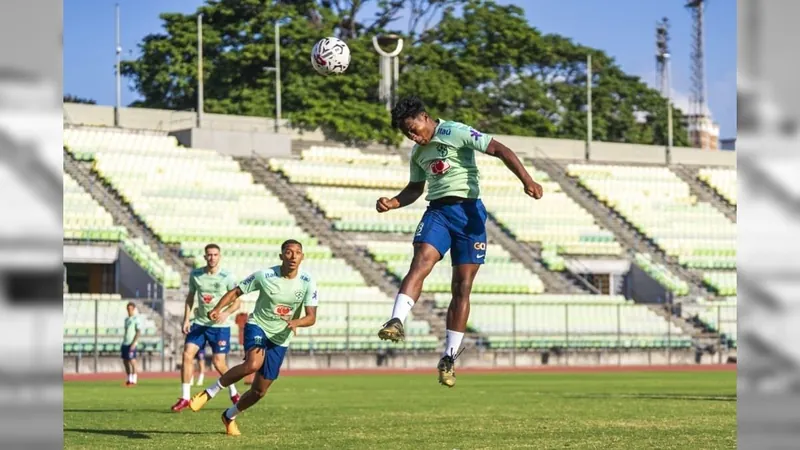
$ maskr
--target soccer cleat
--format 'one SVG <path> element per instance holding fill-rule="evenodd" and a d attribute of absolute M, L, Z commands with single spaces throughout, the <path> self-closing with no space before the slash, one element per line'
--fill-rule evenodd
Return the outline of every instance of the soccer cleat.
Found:
<path fill-rule="evenodd" d="M 227 418 L 224 410 L 221 415 L 222 422 L 225 426 L 226 430 L 226 435 L 233 436 L 240 436 L 241 434 L 235 421 Z"/>
<path fill-rule="evenodd" d="M 393 318 L 385 323 L 382 328 L 378 333 L 378 337 L 382 340 L 389 340 L 394 342 L 398 342 L 404 340 L 404 327 L 402 322 L 397 318 Z"/>
<path fill-rule="evenodd" d="M 450 356 L 448 355 L 441 358 L 439 362 L 437 367 L 439 372 L 439 383 L 448 387 L 452 387 L 455 385 L 456 379 L 454 367 L 455 360 Z"/>
<path fill-rule="evenodd" d="M 186 408 L 190 406 L 190 401 L 185 399 L 181 398 L 171 407 L 172 411 L 177 412 L 179 412 Z"/>
<path fill-rule="evenodd" d="M 207 391 L 204 390 L 199 393 L 193 396 L 189 402 L 189 406 L 193 412 L 198 412 L 211 398 Z"/>
<path fill-rule="evenodd" d="M 231 400 L 232 404 L 236 405 L 239 402 L 240 398 L 240 393 L 239 395 L 238 393 L 232 396 L 231 395 Z"/>

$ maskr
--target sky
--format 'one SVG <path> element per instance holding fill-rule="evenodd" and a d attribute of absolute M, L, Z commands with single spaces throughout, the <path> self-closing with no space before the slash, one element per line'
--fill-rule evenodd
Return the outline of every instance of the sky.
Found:
<path fill-rule="evenodd" d="M 692 20 L 683 0 L 525 0 L 515 2 L 500 0 L 502 4 L 514 3 L 524 9 L 529 23 L 543 32 L 561 34 L 581 44 L 603 50 L 614 58 L 626 73 L 639 76 L 648 84 L 656 86 L 655 48 L 655 25 L 664 16 L 671 22 L 672 88 L 676 105 L 687 111 L 690 88 L 690 65 Z M 94 99 L 100 104 L 111 105 L 115 104 L 115 4 L 119 2 L 121 11 L 121 42 L 125 59 L 138 55 L 138 45 L 145 35 L 161 31 L 160 12 L 192 13 L 204 1 L 197 0 L 64 0 L 64 93 Z M 705 27 L 705 67 L 708 105 L 714 119 L 720 126 L 722 139 L 736 136 L 736 2 L 732 0 L 711 0 L 706 8 Z M 123 79 L 122 104 L 126 105 L 137 99 L 137 95 Z"/>

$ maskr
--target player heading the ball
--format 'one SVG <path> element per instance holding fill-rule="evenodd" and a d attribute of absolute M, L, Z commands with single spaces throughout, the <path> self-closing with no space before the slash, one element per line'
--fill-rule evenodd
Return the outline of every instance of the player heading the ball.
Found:
<path fill-rule="evenodd" d="M 524 194 L 539 200 L 543 194 L 542 186 L 535 182 L 514 152 L 491 136 L 462 123 L 431 118 L 419 97 L 407 97 L 398 102 L 391 112 L 392 126 L 399 129 L 409 139 L 415 142 L 410 159 L 410 179 L 406 187 L 393 198 L 382 197 L 376 201 L 376 209 L 380 213 L 407 206 L 415 202 L 423 193 L 427 182 L 429 204 L 417 228 L 413 239 L 414 253 L 410 268 L 403 280 L 396 298 L 391 318 L 377 334 L 383 340 L 399 341 L 404 339 L 404 321 L 420 295 L 424 280 L 449 249 L 453 268 L 452 283 L 452 299 L 447 313 L 445 349 L 437 367 L 441 384 L 452 388 L 456 382 L 454 366 L 465 331 L 469 315 L 469 300 L 473 282 L 480 266 L 484 263 L 487 251 L 487 235 L 485 226 L 487 212 L 480 198 L 479 170 L 476 161 L 476 152 L 496 157 L 521 181 Z"/>

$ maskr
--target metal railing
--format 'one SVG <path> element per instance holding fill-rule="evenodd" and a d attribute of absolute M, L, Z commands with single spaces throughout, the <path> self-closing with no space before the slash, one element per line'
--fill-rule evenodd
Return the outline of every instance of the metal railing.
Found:
<path fill-rule="evenodd" d="M 622 353 L 634 350 L 658 350 L 666 352 L 671 364 L 671 351 L 691 351 L 716 353 L 721 364 L 723 351 L 736 346 L 736 305 L 685 306 L 679 312 L 673 308 L 672 313 L 687 319 L 697 316 L 708 332 L 692 336 L 682 331 L 647 305 L 624 303 L 516 303 L 475 301 L 472 305 L 469 329 L 476 338 L 469 342 L 480 352 L 509 353 L 512 366 L 516 364 L 517 355 L 527 353 L 563 353 L 569 362 L 569 354 L 583 351 L 617 354 L 621 364 Z M 375 333 L 383 317 L 391 312 L 391 304 L 362 301 L 340 302 L 324 301 L 320 306 L 317 324 L 311 328 L 299 330 L 290 350 L 296 354 L 344 354 L 348 359 L 352 356 L 396 352 L 417 353 L 441 350 L 443 336 L 430 335 L 429 322 L 406 320 L 406 343 L 391 344 L 378 340 Z M 87 362 L 94 371 L 99 371 L 101 359 L 118 358 L 124 331 L 125 306 L 129 300 L 87 298 L 64 300 L 64 340 L 65 362 L 74 359 L 75 366 L 85 372 Z M 139 357 L 143 362 L 143 370 L 164 371 L 174 370 L 181 358 L 184 336 L 169 318 L 182 315 L 183 302 L 163 302 L 159 299 L 135 299 L 140 313 L 151 322 L 139 339 Z M 233 328 L 231 338 L 233 354 L 242 354 L 237 328 Z M 247 301 L 240 312 L 251 312 L 254 303 Z M 708 338 L 718 339 L 712 349 L 708 348 Z"/>

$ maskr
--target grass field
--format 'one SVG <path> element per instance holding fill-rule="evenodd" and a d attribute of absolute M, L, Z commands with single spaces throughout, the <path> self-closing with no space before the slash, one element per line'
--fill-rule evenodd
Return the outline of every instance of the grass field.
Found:
<path fill-rule="evenodd" d="M 458 386 L 450 390 L 437 385 L 435 374 L 303 376 L 282 376 L 263 400 L 237 418 L 243 436 L 225 437 L 219 415 L 230 403 L 224 392 L 197 414 L 189 410 L 173 414 L 169 409 L 180 391 L 177 380 L 145 379 L 135 388 L 123 388 L 119 382 L 64 382 L 64 440 L 67 449 L 178 449 L 269 448 L 292 449 L 353 448 L 366 449 L 517 449 L 736 449 L 736 375 L 735 371 L 709 372 L 672 372 L 459 374 Z"/>

